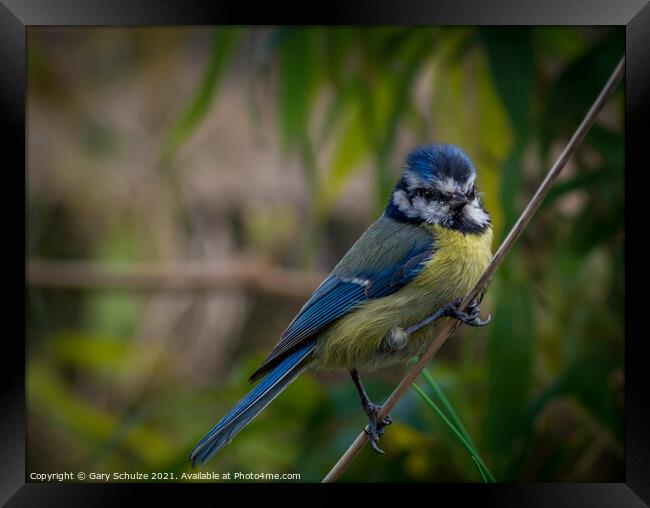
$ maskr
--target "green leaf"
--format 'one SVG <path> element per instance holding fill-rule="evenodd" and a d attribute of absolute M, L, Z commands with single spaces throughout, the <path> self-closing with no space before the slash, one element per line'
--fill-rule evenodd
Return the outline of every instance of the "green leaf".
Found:
<path fill-rule="evenodd" d="M 517 143 L 521 143 L 527 139 L 531 129 L 531 103 L 534 75 L 534 58 L 531 29 L 527 27 L 515 28 L 481 28 L 480 37 L 487 53 L 491 74 L 504 107 L 508 114 Z"/>
<path fill-rule="evenodd" d="M 282 40 L 278 43 L 279 73 L 278 94 L 279 118 L 281 147 L 285 152 L 299 143 L 307 134 L 309 116 L 315 95 L 317 80 L 318 66 L 314 35 L 310 29 L 302 29 L 293 28 L 284 30 Z"/>
<path fill-rule="evenodd" d="M 496 481 L 496 480 L 480 457 L 477 451 L 471 442 L 467 438 L 450 420 L 431 398 L 415 383 L 411 385 L 429 407 L 434 410 L 452 432 L 464 448 L 469 452 L 470 456 L 477 466 L 482 477 L 484 478 L 488 477 L 492 483 Z"/>
<path fill-rule="evenodd" d="M 532 319 L 532 304 L 529 286 L 524 282 L 509 276 L 509 280 L 501 285 L 499 295 L 495 298 L 497 305 L 494 311 L 487 342 L 487 373 L 486 432 L 491 451 L 503 457 L 507 455 L 514 439 L 521 429 L 522 419 L 527 407 L 532 378 L 532 372 L 535 332 Z"/>
<path fill-rule="evenodd" d="M 495 86 L 494 81 L 489 74 L 489 64 L 484 56 L 477 61 L 476 75 L 477 97 L 477 104 L 470 114 L 474 119 L 477 129 L 474 137 L 476 145 L 469 148 L 472 152 L 472 158 L 478 170 L 478 184 L 483 194 L 483 200 L 492 218 L 495 239 L 500 239 L 507 224 L 504 220 L 503 201 L 500 196 L 502 185 L 501 165 L 506 158 L 513 144 L 512 130 L 508 116 L 503 107 Z"/>
<path fill-rule="evenodd" d="M 599 171 L 582 171 L 577 175 L 555 184 L 549 192 L 542 205 L 541 209 L 550 207 L 560 198 L 569 193 L 579 190 L 590 190 L 604 184 L 616 184 L 620 176 L 610 171 L 604 170 Z"/>
<path fill-rule="evenodd" d="M 56 359 L 67 366 L 81 367 L 90 371 L 103 371 L 108 372 L 113 371 L 128 360 L 132 359 L 133 349 L 132 345 L 124 341 L 111 338 L 106 338 L 84 333 L 67 333 L 54 337 L 53 344 Z"/>
<path fill-rule="evenodd" d="M 481 476 L 483 482 L 486 483 L 490 483 L 490 481 L 486 475 L 486 474 L 481 466 L 481 465 L 476 457 L 477 456 L 472 455 L 471 457 L 477 468 Z"/>
<path fill-rule="evenodd" d="M 521 145 L 516 145 L 506 158 L 501 167 L 501 177 L 499 183 L 499 194 L 503 215 L 503 226 L 501 229 L 502 236 L 505 236 L 516 220 L 519 215 L 519 208 L 518 197 L 523 186 L 524 178 L 522 163 L 522 157 L 523 153 Z"/>
<path fill-rule="evenodd" d="M 412 100 L 411 96 L 414 81 L 425 62 L 425 56 L 430 52 L 430 42 L 426 31 L 416 31 L 409 37 L 398 36 L 402 39 L 399 44 L 390 45 L 390 51 L 396 54 L 395 64 L 399 67 L 397 72 L 394 67 L 383 68 L 372 87 L 373 109 L 373 118 L 377 126 L 374 139 L 376 156 L 375 171 L 376 182 L 375 201 L 375 212 L 379 213 L 384 208 L 394 182 L 395 175 L 391 174 L 390 168 L 391 156 L 401 122 Z"/>
<path fill-rule="evenodd" d="M 542 121 L 542 128 L 540 142 L 543 155 L 547 152 L 553 139 L 571 135 L 590 107 L 618 61 L 624 53 L 624 31 L 618 26 L 597 44 L 590 47 L 587 51 L 582 53 L 562 69 L 552 83 L 546 101 Z"/>
<path fill-rule="evenodd" d="M 536 42 L 536 53 L 542 57 L 547 55 L 554 60 L 560 57 L 572 59 L 584 51 L 588 47 L 590 42 L 587 38 L 584 31 L 580 28 L 560 26 L 554 27 L 539 27 L 534 30 Z"/>
<path fill-rule="evenodd" d="M 221 78 L 236 45 L 242 33 L 241 28 L 220 28 L 215 31 L 212 48 L 207 67 L 199 85 L 178 118 L 172 125 L 163 147 L 163 160 L 170 160 L 183 143 L 189 139 L 209 112 L 221 82 Z"/>
<path fill-rule="evenodd" d="M 329 207 L 332 202 L 339 193 L 344 184 L 357 168 L 367 152 L 364 133 L 364 126 L 360 112 L 355 108 L 348 112 L 345 124 L 340 130 L 340 135 L 336 142 L 334 152 L 328 166 L 327 176 L 322 183 L 323 187 L 320 191 L 318 207 L 318 213 L 322 215 Z"/>
<path fill-rule="evenodd" d="M 500 195 L 504 217 L 504 226 L 501 230 L 503 235 L 516 219 L 518 212 L 517 201 L 523 181 L 522 160 L 523 151 L 532 130 L 531 110 L 534 78 L 534 58 L 531 29 L 527 28 L 484 28 L 480 30 L 480 38 L 487 54 L 491 75 L 500 98 L 508 117 L 514 141 L 502 167 L 502 176 L 500 182 Z"/>
<path fill-rule="evenodd" d="M 429 372 L 425 368 L 422 372 L 422 374 L 430 388 L 436 396 L 441 402 L 450 419 L 456 427 L 463 435 L 470 444 L 475 448 L 474 443 L 467 430 L 449 401 L 442 390 L 435 381 Z"/>
<path fill-rule="evenodd" d="M 92 292 L 83 300 L 84 314 L 83 318 L 85 326 L 95 334 L 114 337 L 127 337 L 131 335 L 139 313 L 142 307 L 142 301 L 136 294 L 114 290 L 116 291 Z M 122 221 L 118 222 L 107 232 L 100 236 L 95 247 L 94 257 L 99 260 L 116 264 L 131 261 L 140 257 L 144 249 L 143 239 L 137 228 L 133 215 L 127 214 Z"/>
<path fill-rule="evenodd" d="M 360 94 L 361 85 L 358 79 L 352 78 L 338 85 L 332 102 L 327 109 L 322 121 L 316 137 L 316 141 L 319 146 L 325 143 L 330 136 L 334 133 L 341 120 L 350 109 L 355 108 L 359 108 L 359 102 L 357 98 Z"/>
<path fill-rule="evenodd" d="M 73 385 L 65 383 L 62 377 L 44 361 L 31 361 L 27 382 L 27 394 L 30 413 L 43 418 L 51 424 L 51 429 L 55 429 L 71 437 L 76 445 L 85 452 L 90 450 L 99 442 L 108 438 L 119 424 L 119 420 L 116 415 L 102 407 L 96 400 L 91 400 L 76 392 Z M 129 454 L 136 456 L 136 462 L 141 461 L 148 467 L 169 459 L 175 452 L 169 439 L 143 426 L 136 426 L 129 430 L 124 440 L 124 446 Z"/>
<path fill-rule="evenodd" d="M 115 337 L 101 336 L 83 332 L 68 332 L 59 334 L 53 337 L 52 348 L 54 357 L 58 363 L 67 367 L 72 367 L 81 372 L 92 375 L 117 376 L 125 379 L 139 376 L 148 369 L 157 356 L 151 354 L 151 349 L 129 341 L 125 341 Z"/>
<path fill-rule="evenodd" d="M 336 27 L 334 28 L 329 28 L 324 32 L 325 44 L 325 64 L 332 83 L 337 87 L 343 79 L 344 68 L 352 53 L 351 48 L 356 44 L 355 37 L 359 36 L 353 27 Z"/>

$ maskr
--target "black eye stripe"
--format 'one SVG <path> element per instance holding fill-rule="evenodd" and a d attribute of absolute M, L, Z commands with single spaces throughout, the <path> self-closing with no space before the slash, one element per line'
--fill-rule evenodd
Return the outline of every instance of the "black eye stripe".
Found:
<path fill-rule="evenodd" d="M 434 198 L 438 199 L 442 199 L 442 193 L 430 189 L 424 188 L 419 188 L 415 190 L 414 195 L 421 197 L 428 201 L 434 199 Z"/>

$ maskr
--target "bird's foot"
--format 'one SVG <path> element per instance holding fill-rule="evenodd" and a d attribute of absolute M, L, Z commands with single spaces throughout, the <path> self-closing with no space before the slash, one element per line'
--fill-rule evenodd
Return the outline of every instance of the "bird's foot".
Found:
<path fill-rule="evenodd" d="M 478 327 L 487 325 L 491 319 L 490 315 L 487 316 L 485 320 L 480 318 L 480 310 L 476 299 L 466 307 L 465 311 L 460 311 L 458 308 L 463 299 L 459 297 L 452 302 L 445 304 L 443 308 L 444 315 L 458 320 L 469 326 Z"/>
<path fill-rule="evenodd" d="M 386 453 L 377 445 L 379 439 L 383 434 L 386 426 L 390 425 L 392 422 L 390 415 L 386 415 L 379 421 L 377 421 L 377 416 L 381 408 L 382 407 L 371 402 L 364 404 L 363 408 L 368 418 L 368 425 L 367 429 L 364 429 L 368 436 L 370 444 L 373 450 L 380 454 Z"/>

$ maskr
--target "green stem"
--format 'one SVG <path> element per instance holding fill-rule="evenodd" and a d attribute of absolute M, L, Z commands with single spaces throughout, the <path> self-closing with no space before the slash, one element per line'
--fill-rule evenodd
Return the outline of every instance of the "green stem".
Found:
<path fill-rule="evenodd" d="M 488 483 L 490 482 L 486 476 L 476 456 L 472 455 L 471 457 L 475 464 L 481 476 L 484 483 Z"/>
<path fill-rule="evenodd" d="M 480 456 L 478 452 L 468 439 L 449 419 L 430 397 L 415 383 L 411 385 L 423 399 L 438 415 L 443 421 L 452 431 L 463 446 L 468 452 L 476 464 L 478 464 L 482 471 L 481 476 L 486 475 L 490 482 L 496 482 L 496 480 Z"/>
<path fill-rule="evenodd" d="M 470 435 L 447 398 L 444 393 L 428 371 L 425 369 L 421 372 L 424 378 L 431 389 L 442 403 L 443 406 L 455 426 L 461 431 L 473 448 L 477 448 Z"/>

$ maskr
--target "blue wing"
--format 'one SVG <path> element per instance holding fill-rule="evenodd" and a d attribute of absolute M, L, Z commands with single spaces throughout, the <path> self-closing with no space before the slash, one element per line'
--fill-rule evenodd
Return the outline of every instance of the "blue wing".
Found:
<path fill-rule="evenodd" d="M 399 290 L 420 272 L 425 261 L 429 259 L 433 252 L 433 238 L 416 226 L 399 224 L 384 217 L 373 225 L 347 253 L 328 278 L 323 281 L 297 315 L 283 334 L 280 340 L 258 369 L 250 377 L 251 382 L 258 379 L 270 370 L 295 349 L 309 341 L 314 340 L 317 334 L 364 301 L 389 295 Z"/>

